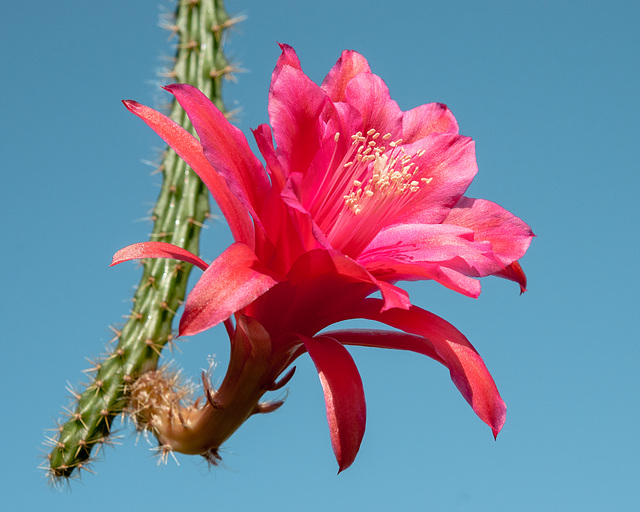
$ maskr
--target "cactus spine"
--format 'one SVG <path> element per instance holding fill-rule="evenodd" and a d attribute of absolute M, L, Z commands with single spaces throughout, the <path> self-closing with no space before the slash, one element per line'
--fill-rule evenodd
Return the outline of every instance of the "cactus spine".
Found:
<path fill-rule="evenodd" d="M 126 409 L 128 391 L 135 380 L 144 373 L 156 369 L 162 348 L 173 339 L 172 324 L 176 311 L 184 299 L 191 265 L 171 260 L 154 259 L 145 261 L 142 278 L 133 299 L 133 308 L 123 329 L 114 329 L 117 347 L 90 369 L 91 381 L 81 393 L 72 391 L 75 402 L 67 412 L 68 419 L 56 429 L 56 434 L 47 440 L 53 447 L 47 459 L 49 474 L 54 481 L 74 475 L 85 469 L 102 444 L 110 443 L 112 421 Z M 224 109 L 221 93 L 222 79 L 232 71 L 222 52 L 223 32 L 236 21 L 228 17 L 222 0 L 178 0 L 175 17 L 164 26 L 179 36 L 175 64 L 168 76 L 177 82 L 193 84 L 209 96 L 220 109 Z M 163 174 L 163 183 L 152 217 L 154 224 L 151 240 L 175 243 L 197 254 L 200 230 L 209 212 L 208 191 L 201 181 L 173 151 L 168 148 L 159 167 Z M 175 100 L 169 116 L 187 129 L 193 131 L 188 119 Z"/>

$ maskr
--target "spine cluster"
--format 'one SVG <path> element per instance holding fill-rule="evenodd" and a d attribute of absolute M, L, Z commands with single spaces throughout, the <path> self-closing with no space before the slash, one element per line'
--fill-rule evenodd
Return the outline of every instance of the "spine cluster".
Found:
<path fill-rule="evenodd" d="M 156 370 L 163 347 L 174 340 L 173 321 L 177 310 L 184 300 L 191 265 L 173 260 L 154 259 L 143 261 L 143 275 L 133 298 L 133 306 L 122 328 L 111 327 L 115 334 L 110 352 L 92 365 L 86 372 L 91 378 L 82 391 L 71 390 L 73 401 L 65 413 L 67 417 L 46 440 L 53 447 L 47 458 L 47 470 L 54 481 L 74 476 L 87 467 L 102 446 L 113 442 L 112 427 L 114 419 L 128 409 L 129 393 L 133 384 L 145 373 Z M 207 94 L 220 110 L 224 109 L 221 92 L 222 80 L 231 76 L 233 69 L 226 60 L 222 48 L 225 31 L 239 20 L 228 18 L 222 0 L 179 0 L 174 17 L 163 20 L 162 25 L 178 37 L 177 52 L 173 68 L 165 76 L 172 81 L 194 85 Z M 200 178 L 168 147 L 157 170 L 163 174 L 162 188 L 152 214 L 153 228 L 150 240 L 173 243 L 197 254 L 201 229 L 209 214 L 208 192 Z M 175 101 L 171 108 L 170 117 L 189 131 L 193 130 L 184 112 Z"/>

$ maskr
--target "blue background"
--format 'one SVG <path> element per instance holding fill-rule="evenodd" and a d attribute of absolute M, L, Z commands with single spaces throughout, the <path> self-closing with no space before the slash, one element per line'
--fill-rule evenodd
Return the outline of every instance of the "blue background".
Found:
<path fill-rule="evenodd" d="M 126 97 L 154 106 L 167 99 L 156 78 L 173 51 L 166 32 L 157 27 L 159 12 L 172 12 L 173 4 L 123 1 L 9 2 L 3 8 L 2 138 L 2 296 L 3 354 L 0 374 L 2 394 L 0 501 L 3 510 L 169 510 L 315 510 L 639 511 L 638 369 L 638 178 L 640 10 L 636 1 L 468 1 L 324 2 L 228 0 L 228 12 L 249 17 L 231 32 L 226 53 L 244 72 L 225 88 L 227 107 L 241 109 L 236 122 L 245 133 L 265 121 L 269 78 L 279 53 L 276 40 L 294 45 L 309 76 L 320 82 L 344 48 L 362 52 L 404 110 L 432 101 L 448 103 L 463 133 L 475 138 L 480 172 L 467 194 L 495 201 L 530 223 L 537 236 L 522 263 L 529 277 L 529 292 L 519 297 L 515 283 L 485 278 L 479 300 L 468 299 L 430 282 L 407 286 L 415 303 L 447 319 L 465 333 L 485 359 L 508 406 L 507 424 L 496 442 L 457 392 L 444 367 L 419 355 L 371 349 L 351 349 L 363 377 L 368 404 L 368 427 L 356 464 L 339 476 L 330 445 L 320 384 L 309 358 L 301 358 L 284 407 L 275 413 L 251 419 L 225 444 L 223 466 L 211 469 L 200 459 L 181 456 L 159 468 L 146 440 L 124 425 L 119 446 L 107 449 L 93 470 L 61 492 L 50 488 L 39 465 L 47 449 L 40 444 L 69 398 L 64 386 L 81 381 L 87 358 L 100 354 L 111 336 L 107 325 L 121 322 L 140 272 L 133 263 L 109 269 L 110 256 L 123 245 L 146 240 L 152 226 L 144 220 L 158 193 L 160 180 L 142 161 L 156 159 L 162 141 L 119 103 Z M 221 328 L 178 343 L 182 353 L 166 354 L 195 379 L 215 353 L 221 378 L 229 343 Z M 230 241 L 225 225 L 214 219 L 203 234 L 202 255 L 211 261 Z"/>

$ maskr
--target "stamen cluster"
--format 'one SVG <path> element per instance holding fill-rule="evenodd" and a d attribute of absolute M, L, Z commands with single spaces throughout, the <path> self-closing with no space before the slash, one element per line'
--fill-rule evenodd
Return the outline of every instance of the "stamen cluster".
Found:
<path fill-rule="evenodd" d="M 421 187 L 431 182 L 432 178 L 419 177 L 419 167 L 413 159 L 423 157 L 425 150 L 420 150 L 413 154 L 407 154 L 402 144 L 402 139 L 390 140 L 392 136 L 389 132 L 384 135 L 372 128 L 365 133 L 359 132 L 351 136 L 352 143 L 339 165 L 329 193 L 324 202 L 325 207 L 334 199 L 331 227 L 325 232 L 333 246 L 348 254 L 355 255 L 366 246 L 380 229 L 404 209 Z M 319 213 L 327 213 L 326 208 L 322 208 Z M 336 197 L 338 191 L 342 194 L 341 198 Z M 339 134 L 335 134 L 335 140 L 339 140 Z"/>

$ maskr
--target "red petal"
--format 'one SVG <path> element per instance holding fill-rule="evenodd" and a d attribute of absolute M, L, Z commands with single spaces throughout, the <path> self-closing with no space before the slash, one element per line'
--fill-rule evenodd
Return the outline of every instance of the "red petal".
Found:
<path fill-rule="evenodd" d="M 438 316 L 414 306 L 410 310 L 393 309 L 381 313 L 382 299 L 367 299 L 334 321 L 356 318 L 363 318 L 378 321 L 409 333 L 424 337 L 432 344 L 437 354 L 449 369 L 452 381 L 482 421 L 490 426 L 495 438 L 503 426 L 506 418 L 506 407 L 489 372 L 480 356 L 464 335 L 453 326 Z"/>
<path fill-rule="evenodd" d="M 229 188 L 250 212 L 258 224 L 263 199 L 270 187 L 268 179 L 260 162 L 252 153 L 245 137 L 239 129 L 230 124 L 222 112 L 200 91 L 194 87 L 184 84 L 173 84 L 165 88 L 174 95 L 189 117 L 200 139 L 206 158 L 217 172 L 224 177 Z"/>
<path fill-rule="evenodd" d="M 123 101 L 127 109 L 143 120 L 150 127 L 193 169 L 206 185 L 228 223 L 235 240 L 253 247 L 254 229 L 248 214 L 235 195 L 231 193 L 225 181 L 212 167 L 204 155 L 202 146 L 198 140 L 179 125 L 164 115 L 150 108 L 131 100 Z"/>
<path fill-rule="evenodd" d="M 316 367 L 323 389 L 333 450 L 341 472 L 352 464 L 358 452 L 364 434 L 366 421 L 366 403 L 361 379 L 355 363 L 347 350 L 340 343 L 329 337 L 321 336 L 315 338 L 301 337 L 304 344 Z"/>
<path fill-rule="evenodd" d="M 145 242 L 130 245 L 116 252 L 113 257 L 111 266 L 130 260 L 148 258 L 166 258 L 180 260 L 197 266 L 203 270 L 207 270 L 208 266 L 202 259 L 187 250 L 169 243 L 159 242 Z"/>
<path fill-rule="evenodd" d="M 188 296 L 185 306 L 185 310 L 180 322 L 179 335 L 193 335 L 212 327 L 252 302 L 271 288 L 278 282 L 278 278 L 271 273 L 261 264 L 252 250 L 244 244 L 234 243 L 228 248 L 210 265 Z"/>
<path fill-rule="evenodd" d="M 347 345 L 411 351 L 425 355 L 437 361 L 446 366 L 446 362 L 439 356 L 434 347 L 433 343 L 427 339 L 417 335 L 394 331 L 384 330 L 362 329 L 352 329 L 348 330 L 343 330 L 327 331 L 322 334 L 335 339 L 341 343 Z"/>
<path fill-rule="evenodd" d="M 514 262 L 503 270 L 495 274 L 496 276 L 511 280 L 519 284 L 520 286 L 520 294 L 525 293 L 527 284 L 527 279 L 525 274 L 521 266 L 518 261 L 514 261 Z"/>

